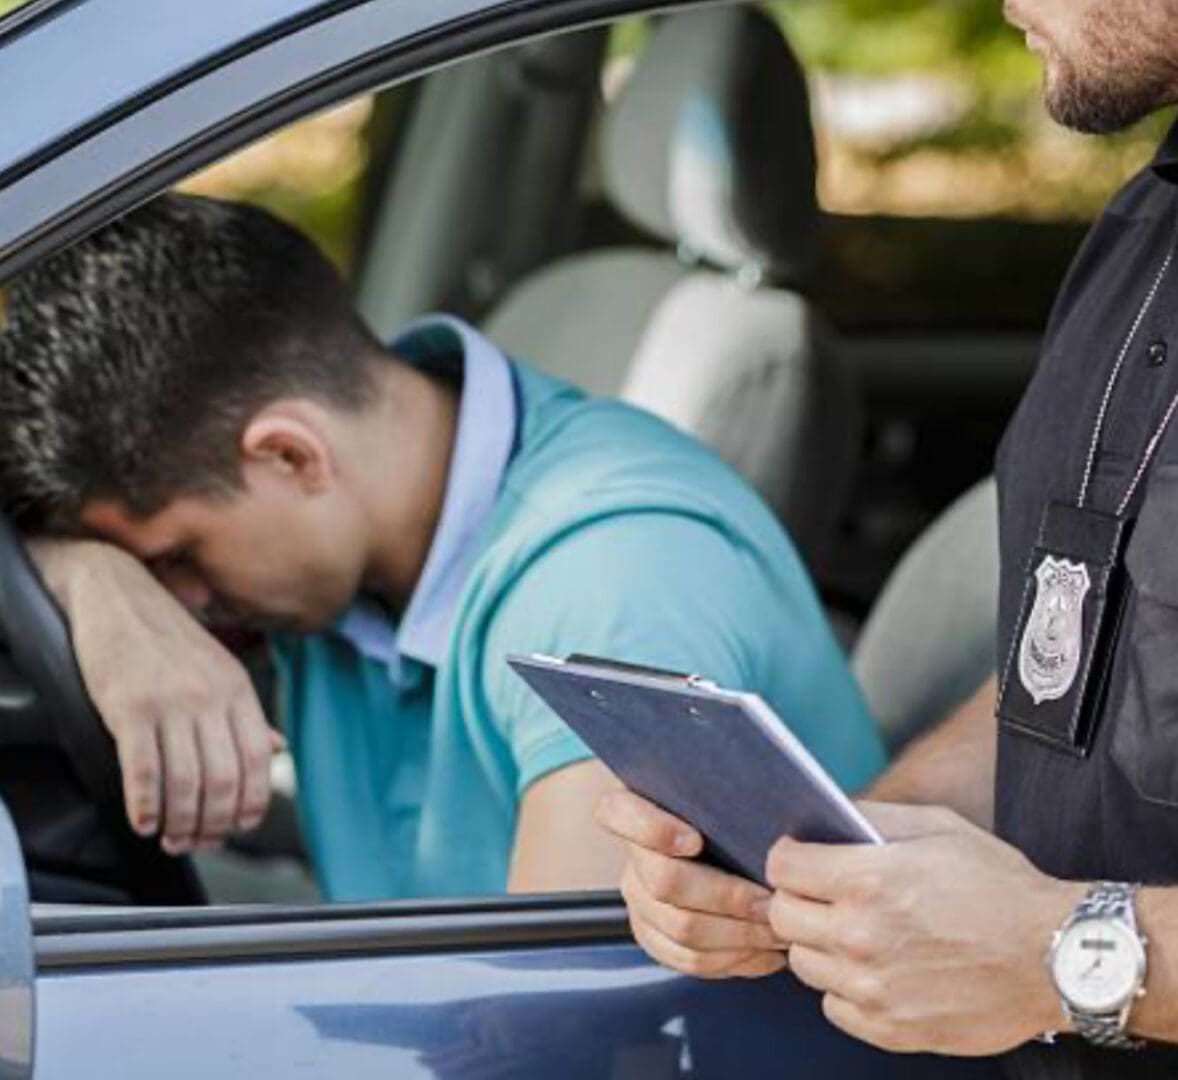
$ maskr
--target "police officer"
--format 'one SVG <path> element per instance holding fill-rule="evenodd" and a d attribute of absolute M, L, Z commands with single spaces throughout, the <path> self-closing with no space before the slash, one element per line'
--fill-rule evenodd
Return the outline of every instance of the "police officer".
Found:
<path fill-rule="evenodd" d="M 769 858 L 771 892 L 694 862 L 702 840 L 692 829 L 625 791 L 606 797 L 597 816 L 630 845 L 623 889 L 637 939 L 657 960 L 704 977 L 760 976 L 786 967 L 823 995 L 824 1014 L 838 1027 L 879 1047 L 967 1055 L 1001 1055 L 1010 1074 L 1027 1077 L 1178 1076 L 1178 1018 L 1178 418 L 1178 256 L 1178 124 L 1151 164 L 1115 198 L 1078 253 L 1051 315 L 1040 366 L 998 452 L 1002 570 L 997 674 L 975 697 L 905 755 L 872 791 L 864 809 L 892 842 L 883 847 L 823 847 L 781 839 Z M 1086 132 L 1113 132 L 1178 99 L 1178 0 L 1007 0 L 1005 14 L 1044 62 L 1046 104 L 1057 121 Z"/>

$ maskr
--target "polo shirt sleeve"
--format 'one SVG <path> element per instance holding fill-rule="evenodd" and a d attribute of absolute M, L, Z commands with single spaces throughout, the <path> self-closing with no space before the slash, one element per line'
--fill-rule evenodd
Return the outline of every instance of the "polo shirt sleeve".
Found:
<path fill-rule="evenodd" d="M 487 631 L 483 677 L 492 720 L 509 746 L 516 768 L 518 794 L 545 774 L 592 756 L 588 748 L 504 662 L 507 654 L 536 652 L 559 656 L 580 653 L 699 675 L 735 689 L 752 683 L 750 636 L 756 630 L 742 623 L 741 613 L 763 609 L 765 598 L 756 596 L 759 577 L 750 557 L 713 526 L 701 520 L 659 511 L 620 515 L 581 527 L 535 559 L 507 592 Z"/>

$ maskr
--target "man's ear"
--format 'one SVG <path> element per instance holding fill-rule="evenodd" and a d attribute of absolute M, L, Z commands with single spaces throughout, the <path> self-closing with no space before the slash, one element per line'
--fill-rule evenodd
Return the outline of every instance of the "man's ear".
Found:
<path fill-rule="evenodd" d="M 325 425 L 321 423 L 317 410 L 303 402 L 280 402 L 268 406 L 253 417 L 242 434 L 240 448 L 243 469 L 247 471 L 252 467 L 262 467 L 294 480 L 308 494 L 318 494 L 328 489 L 336 476 L 336 463 Z"/>

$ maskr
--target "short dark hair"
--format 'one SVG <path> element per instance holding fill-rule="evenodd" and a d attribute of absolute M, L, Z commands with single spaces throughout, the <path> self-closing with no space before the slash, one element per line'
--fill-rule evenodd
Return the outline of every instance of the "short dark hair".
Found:
<path fill-rule="evenodd" d="M 230 493 L 240 486 L 238 439 L 252 416 L 269 402 L 288 395 L 308 396 L 354 411 L 372 399 L 377 343 L 356 314 L 340 275 L 310 241 L 260 208 L 168 193 L 39 264 L 8 289 L 6 324 L 0 332 L 0 505 L 23 529 L 75 531 L 84 505 L 95 499 L 120 501 L 134 516 L 149 517 L 179 495 Z"/>

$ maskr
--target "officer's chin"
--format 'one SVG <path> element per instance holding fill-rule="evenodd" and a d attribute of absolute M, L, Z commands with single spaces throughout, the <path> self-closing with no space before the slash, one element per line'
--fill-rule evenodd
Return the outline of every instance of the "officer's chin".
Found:
<path fill-rule="evenodd" d="M 1054 49 L 1045 57 L 1044 100 L 1047 111 L 1053 120 L 1065 127 L 1083 134 L 1102 135 L 1117 133 L 1131 127 L 1149 115 L 1171 103 L 1168 96 L 1147 79 L 1104 75 L 1076 65 Z"/>

